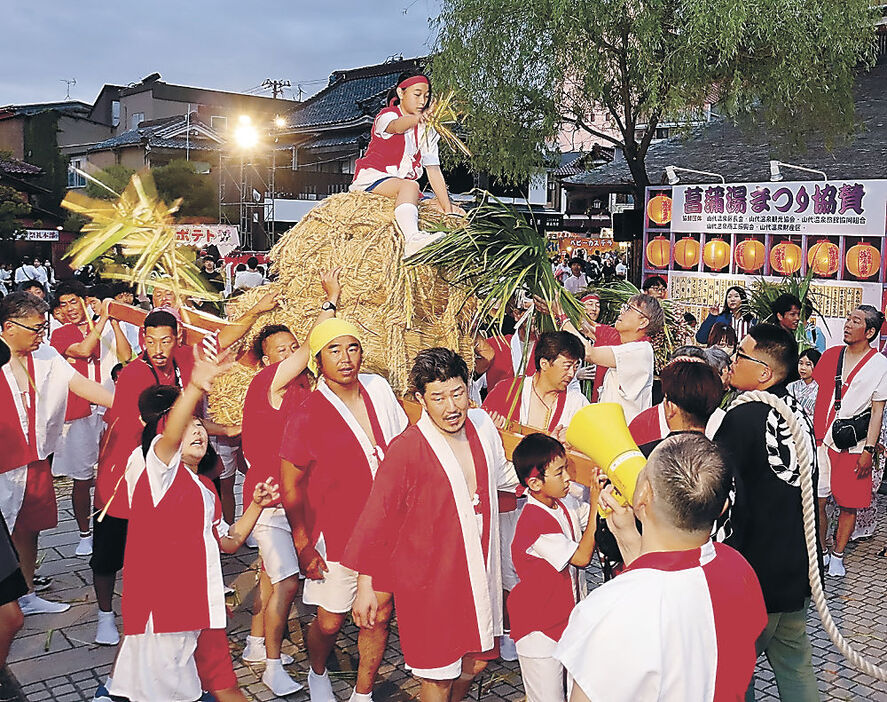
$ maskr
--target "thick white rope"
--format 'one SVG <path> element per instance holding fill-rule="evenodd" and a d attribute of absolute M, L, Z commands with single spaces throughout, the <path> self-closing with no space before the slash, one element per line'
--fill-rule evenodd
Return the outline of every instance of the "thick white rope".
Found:
<path fill-rule="evenodd" d="M 754 402 L 761 402 L 775 409 L 786 422 L 790 430 L 796 449 L 796 455 L 800 470 L 800 480 L 802 499 L 804 530 L 808 561 L 808 575 L 813 599 L 825 630 L 836 647 L 853 667 L 881 681 L 887 681 L 887 670 L 872 663 L 855 650 L 849 642 L 844 639 L 830 613 L 823 590 L 819 568 L 818 541 L 815 518 L 817 508 L 812 481 L 812 466 L 811 445 L 807 434 L 802 430 L 799 422 L 787 404 L 780 398 L 770 393 L 762 391 L 751 391 L 742 394 L 731 404 L 731 408 L 743 403 Z"/>

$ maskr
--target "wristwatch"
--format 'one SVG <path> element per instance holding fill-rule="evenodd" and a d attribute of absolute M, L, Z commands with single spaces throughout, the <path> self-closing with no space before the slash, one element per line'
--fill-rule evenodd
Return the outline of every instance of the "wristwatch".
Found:
<path fill-rule="evenodd" d="M 869 453 L 873 458 L 876 452 L 876 447 L 871 445 L 867 445 L 863 447 L 863 451 L 865 451 Z"/>
<path fill-rule="evenodd" d="M 335 304 L 328 300 L 321 305 L 321 311 L 331 311 L 335 312 L 337 308 Z"/>

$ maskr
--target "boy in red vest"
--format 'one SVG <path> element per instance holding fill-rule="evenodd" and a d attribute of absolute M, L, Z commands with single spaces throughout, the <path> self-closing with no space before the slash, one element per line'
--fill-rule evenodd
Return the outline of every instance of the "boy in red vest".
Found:
<path fill-rule="evenodd" d="M 581 570 L 589 564 L 595 546 L 594 529 L 587 529 L 589 506 L 568 494 L 570 482 L 566 469 L 566 454 L 562 443 L 545 434 L 536 433 L 526 436 L 515 449 L 512 458 L 518 479 L 529 491 L 527 503 L 518 520 L 512 545 L 512 557 L 519 581 L 511 592 L 507 604 L 527 698 L 527 702 L 565 702 L 564 666 L 552 654 L 575 605 L 587 593 Z"/>

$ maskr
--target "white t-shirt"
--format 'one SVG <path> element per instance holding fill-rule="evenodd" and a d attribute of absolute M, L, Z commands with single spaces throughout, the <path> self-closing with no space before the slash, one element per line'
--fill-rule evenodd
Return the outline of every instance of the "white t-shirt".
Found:
<path fill-rule="evenodd" d="M 580 273 L 580 275 L 576 276 L 571 274 L 564 279 L 564 286 L 567 291 L 573 294 L 577 294 L 588 286 L 588 280 L 585 275 Z"/>
<path fill-rule="evenodd" d="M 561 533 L 541 534 L 527 551 L 528 555 L 546 560 L 553 568 L 559 572 L 568 567 L 573 581 L 574 595 L 577 602 L 584 598 L 586 591 L 586 584 L 578 568 L 569 564 L 579 545 L 574 539 L 574 530 L 568 522 L 567 514 L 562 509 L 551 509 L 530 495 L 527 499 L 527 507 L 531 504 L 544 510 L 556 519 L 561 528 Z M 519 655 L 531 658 L 551 658 L 557 642 L 540 631 L 534 631 L 516 641 L 516 648 Z M 570 494 L 560 501 L 578 524 L 582 532 L 588 527 L 590 509 L 588 503 L 581 502 Z"/>
<path fill-rule="evenodd" d="M 599 397 L 599 402 L 614 402 L 621 405 L 625 413 L 626 421 L 630 423 L 639 413 L 652 406 L 652 392 L 654 355 L 652 345 L 646 341 L 634 341 L 610 347 L 615 355 L 616 366 L 609 369 L 604 378 Z"/>
<path fill-rule="evenodd" d="M 245 271 L 240 271 L 235 274 L 234 289 L 249 289 L 260 286 L 264 283 L 264 276 L 258 270 L 254 271 L 247 270 Z"/>
<path fill-rule="evenodd" d="M 858 415 L 870 408 L 873 401 L 882 401 L 887 400 L 887 357 L 879 353 L 875 353 L 857 372 L 850 385 L 841 395 L 841 406 L 837 416 L 842 419 L 848 419 Z M 837 451 L 832 438 L 832 425 L 830 423 L 822 443 Z M 863 437 L 857 445 L 849 449 L 849 453 L 861 453 L 867 437 Z M 834 403 L 834 383 L 832 383 L 829 404 L 829 417 Z M 850 376 L 845 366 L 844 379 Z"/>

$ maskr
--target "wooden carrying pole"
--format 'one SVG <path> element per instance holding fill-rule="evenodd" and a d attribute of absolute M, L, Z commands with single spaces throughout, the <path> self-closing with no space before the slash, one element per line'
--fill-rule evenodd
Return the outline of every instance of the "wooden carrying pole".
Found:
<path fill-rule="evenodd" d="M 190 321 L 182 324 L 185 332 L 185 344 L 190 345 L 200 344 L 207 334 L 217 331 L 227 326 L 228 322 L 223 319 L 192 310 L 188 310 L 185 314 Z M 592 461 L 583 454 L 570 450 L 567 454 L 569 472 L 572 480 L 590 487 L 592 504 L 596 504 L 598 491 L 594 479 L 595 467 Z M 143 309 L 114 301 L 110 304 L 109 312 L 111 317 L 141 327 L 148 313 Z M 499 430 L 507 458 L 511 460 L 514 449 L 524 436 L 539 431 L 513 422 L 510 431 Z M 410 399 L 400 399 L 411 424 L 416 423 L 421 416 L 422 410 L 418 402 Z"/>

